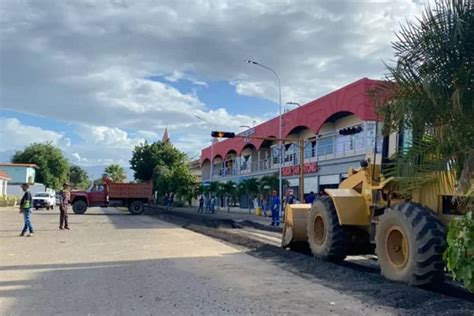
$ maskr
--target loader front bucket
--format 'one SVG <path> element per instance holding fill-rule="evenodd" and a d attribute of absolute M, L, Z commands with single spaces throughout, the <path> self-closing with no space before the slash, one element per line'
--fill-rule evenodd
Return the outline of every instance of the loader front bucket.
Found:
<path fill-rule="evenodd" d="M 283 228 L 282 241 L 281 243 L 282 247 L 290 247 L 294 244 L 299 243 L 303 243 L 307 242 L 307 233 L 306 229 L 307 225 L 307 217 L 312 205 L 310 204 L 292 204 L 286 206 L 285 211 L 284 224 Z"/>

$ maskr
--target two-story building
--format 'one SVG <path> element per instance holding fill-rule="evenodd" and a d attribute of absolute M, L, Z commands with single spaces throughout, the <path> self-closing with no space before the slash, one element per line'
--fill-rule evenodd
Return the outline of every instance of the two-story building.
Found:
<path fill-rule="evenodd" d="M 316 192 L 329 187 L 335 187 L 345 178 L 349 167 L 358 167 L 361 159 L 374 158 L 376 143 L 378 153 L 382 151 L 381 123 L 377 123 L 377 116 L 368 92 L 379 81 L 363 78 L 324 96 L 283 114 L 282 119 L 282 138 L 305 139 L 304 153 L 305 173 L 304 193 Z M 279 142 L 270 140 L 279 136 L 279 116 L 241 133 L 244 136 L 255 136 L 271 138 L 264 140 L 238 137 L 217 142 L 201 151 L 202 182 L 215 181 L 225 182 L 229 180 L 237 182 L 249 177 L 260 177 L 278 172 L 279 162 Z M 298 197 L 299 191 L 299 168 L 295 167 L 300 165 L 300 152 L 297 144 L 285 143 L 282 158 L 282 174 Z"/>

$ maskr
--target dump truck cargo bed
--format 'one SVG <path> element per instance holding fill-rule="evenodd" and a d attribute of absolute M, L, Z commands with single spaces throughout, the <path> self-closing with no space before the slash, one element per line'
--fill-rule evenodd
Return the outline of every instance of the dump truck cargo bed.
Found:
<path fill-rule="evenodd" d="M 152 182 L 146 182 L 144 183 L 112 183 L 108 184 L 108 191 L 109 199 L 152 199 Z"/>

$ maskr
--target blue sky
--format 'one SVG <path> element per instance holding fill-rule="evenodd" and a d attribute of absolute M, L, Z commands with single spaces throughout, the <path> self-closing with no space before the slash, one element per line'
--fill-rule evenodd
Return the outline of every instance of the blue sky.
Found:
<path fill-rule="evenodd" d="M 176 147 L 195 158 L 210 141 L 210 126 L 197 119 L 196 115 L 210 120 L 217 129 L 241 131 L 240 125 L 248 125 L 268 119 L 277 113 L 278 91 L 274 75 L 265 69 L 244 63 L 245 59 L 252 59 L 276 70 L 282 80 L 282 102 L 294 101 L 303 104 L 363 77 L 381 79 L 386 71 L 383 62 L 392 60 L 393 52 L 390 44 L 403 21 L 418 17 L 427 2 L 406 0 L 392 1 L 330 1 L 296 2 L 204 0 L 199 2 L 160 1 L 159 5 L 153 1 L 42 1 L 27 0 L 2 2 L 0 20 L 0 161 L 8 160 L 14 151 L 23 148 L 32 142 L 49 141 L 60 147 L 70 161 L 92 171 L 94 178 L 107 164 L 116 163 L 128 168 L 133 147 L 144 141 L 160 140 L 166 127 Z"/>

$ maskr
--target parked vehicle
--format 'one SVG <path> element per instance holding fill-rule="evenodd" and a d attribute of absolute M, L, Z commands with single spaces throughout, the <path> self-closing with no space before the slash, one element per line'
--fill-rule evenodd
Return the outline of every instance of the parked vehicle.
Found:
<path fill-rule="evenodd" d="M 97 184 L 93 185 L 86 191 L 72 191 L 70 200 L 75 214 L 84 214 L 88 207 L 126 206 L 131 214 L 138 215 L 143 212 L 146 204 L 151 202 L 153 198 L 151 182 L 141 183 L 113 183 L 109 178 L 105 178 L 103 184 Z"/>
<path fill-rule="evenodd" d="M 51 209 L 52 210 L 53 209 L 55 204 L 56 204 L 56 199 L 53 193 L 47 192 L 37 192 L 39 193 L 35 193 L 32 199 L 33 199 L 33 207 L 37 210 L 41 208 Z"/>

